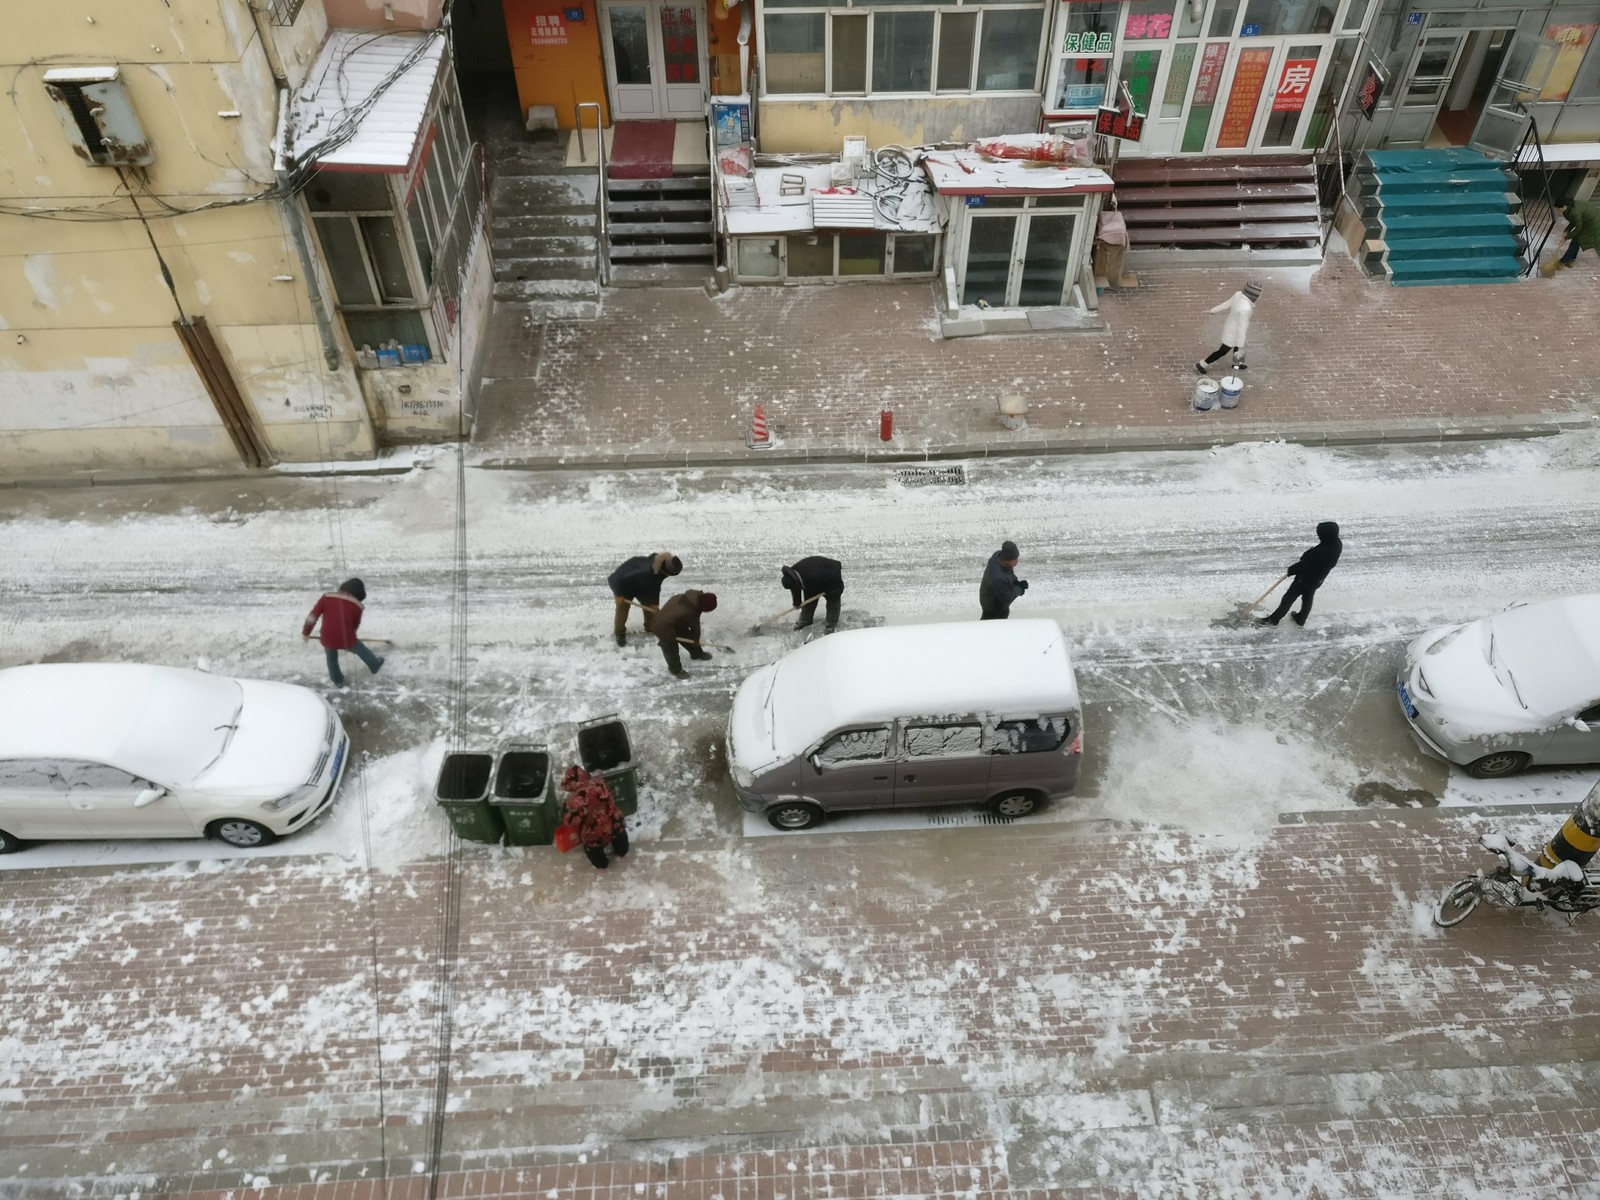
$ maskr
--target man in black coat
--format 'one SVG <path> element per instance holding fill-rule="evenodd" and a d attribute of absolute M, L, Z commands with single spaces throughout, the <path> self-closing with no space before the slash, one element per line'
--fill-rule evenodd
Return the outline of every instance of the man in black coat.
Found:
<path fill-rule="evenodd" d="M 819 595 L 826 600 L 825 633 L 834 633 L 839 620 L 843 585 L 841 562 L 822 556 L 809 556 L 781 569 L 781 584 L 790 591 L 793 606 L 801 611 L 794 629 L 804 629 L 813 623 Z"/>
<path fill-rule="evenodd" d="M 986 566 L 980 588 L 980 605 L 982 612 L 981 620 L 1008 619 L 1011 604 L 1027 590 L 1028 582 L 1016 579 L 1015 568 L 1020 556 L 1016 543 L 1006 539 L 999 550 L 991 555 Z"/>
<path fill-rule="evenodd" d="M 608 576 L 608 584 L 615 599 L 614 632 L 616 644 L 623 647 L 626 643 L 626 626 L 632 600 L 644 606 L 643 620 L 648 632 L 650 617 L 660 605 L 660 594 L 665 578 L 681 573 L 682 563 L 678 557 L 666 552 L 629 558 Z"/>
<path fill-rule="evenodd" d="M 1277 626 L 1297 598 L 1301 599 L 1301 608 L 1291 615 L 1296 624 L 1303 626 L 1311 610 L 1315 593 L 1339 560 L 1342 549 L 1338 523 L 1325 520 L 1316 526 L 1319 543 L 1305 552 L 1287 571 L 1292 581 L 1277 609 L 1268 617 L 1258 619 L 1259 624 Z"/>

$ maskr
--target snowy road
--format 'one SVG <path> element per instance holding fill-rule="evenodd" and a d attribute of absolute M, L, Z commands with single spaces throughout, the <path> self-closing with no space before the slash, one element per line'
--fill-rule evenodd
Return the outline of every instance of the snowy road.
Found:
<path fill-rule="evenodd" d="M 965 484 L 905 485 L 891 469 L 861 467 L 539 475 L 468 469 L 469 651 L 463 743 L 571 742 L 571 722 L 616 711 L 629 721 L 645 776 L 634 855 L 604 874 L 547 849 L 464 848 L 456 875 L 439 858 L 447 830 L 429 796 L 449 731 L 457 473 L 446 451 L 404 476 L 0 493 L 0 663 L 126 657 L 321 685 L 321 656 L 297 635 L 317 590 L 352 573 L 368 582 L 368 633 L 395 641 L 387 668 L 337 698 L 362 757 L 328 819 L 255 856 L 195 843 L 47 845 L 5 858 L 0 922 L 0 1143 L 18 1194 L 242 1194 L 279 1200 L 307 1181 L 361 1200 L 417 1196 L 430 1163 L 459 1174 L 438 1194 L 708 1200 L 735 1196 L 1468 1198 L 1592 1195 L 1600 1067 L 1586 1031 L 1600 1016 L 1589 927 L 1486 911 L 1446 935 L 1429 927 L 1429 903 L 1446 881 L 1479 865 L 1468 801 L 1567 803 L 1590 785 L 1592 769 L 1472 785 L 1412 747 L 1390 691 L 1396 656 L 1415 632 L 1525 598 L 1599 589 L 1600 439 L 1568 438 L 1487 446 L 1333 452 L 1264 444 L 1207 453 L 970 463 Z M 845 624 L 974 618 L 981 563 L 1006 536 L 1019 542 L 1030 590 L 1016 610 L 1060 619 L 1073 644 L 1089 737 L 1081 798 L 1011 827 L 918 829 L 924 818 L 844 819 L 802 836 L 747 829 L 729 790 L 719 741 L 732 688 L 800 635 L 746 633 L 785 602 L 777 566 L 811 552 L 845 561 Z M 682 584 L 719 593 L 707 636 L 737 646 L 677 683 L 644 639 L 613 647 L 605 575 L 626 556 L 664 548 L 684 557 Z M 1262 630 L 1237 620 L 1236 604 L 1260 592 L 1331 517 L 1343 525 L 1347 547 L 1307 629 Z M 451 1057 L 440 1158 L 430 1154 L 442 958 L 453 963 Z M 1507 832 L 1538 839 L 1554 818 L 1530 811 L 1502 818 Z"/>
<path fill-rule="evenodd" d="M 902 484 L 891 467 L 528 475 L 468 470 L 469 667 L 465 740 L 481 745 L 519 738 L 569 746 L 571 721 L 617 711 L 632 724 L 648 777 L 644 826 L 672 839 L 731 835 L 744 825 L 725 780 L 720 741 L 729 696 L 743 674 L 799 643 L 781 620 L 755 638 L 749 626 L 785 605 L 777 568 L 811 552 L 846 563 L 845 624 L 972 618 L 983 559 L 1006 536 L 1018 541 L 1031 590 L 1015 611 L 1057 617 L 1070 634 L 1086 702 L 1089 741 L 1081 803 L 1043 818 L 1136 817 L 1199 831 L 1271 824 L 1280 812 L 1478 800 L 1563 799 L 1581 794 L 1593 772 L 1542 772 L 1494 785 L 1477 784 L 1416 752 L 1394 707 L 1391 672 L 1405 640 L 1431 625 L 1485 613 L 1512 600 L 1600 589 L 1592 532 L 1600 515 L 1600 452 L 1592 439 L 1573 437 L 1487 446 L 1323 451 L 1276 443 L 1197 453 L 968 463 L 966 484 Z M 426 799 L 446 733 L 456 507 L 453 455 L 442 451 L 409 476 L 1 494 L 0 549 L 7 561 L 3 660 L 134 658 L 319 684 L 321 660 L 295 633 L 318 587 L 360 573 L 371 591 L 367 630 L 397 642 L 385 673 L 339 701 L 366 752 L 369 783 L 401 793 L 385 809 L 408 817 L 384 857 L 405 858 L 438 845 Z M 737 646 L 678 685 L 637 631 L 625 652 L 610 646 L 606 573 L 627 555 L 668 548 L 686 560 L 681 586 L 715 590 L 722 599 L 706 636 Z M 1341 522 L 1347 550 L 1307 629 L 1258 630 L 1232 616 L 1308 544 L 1319 519 Z M 95 862 L 190 853 L 194 848 L 98 847 Z M 73 861 L 83 848 L 50 848 L 28 858 Z M 316 832 L 282 852 L 320 849 Z"/>

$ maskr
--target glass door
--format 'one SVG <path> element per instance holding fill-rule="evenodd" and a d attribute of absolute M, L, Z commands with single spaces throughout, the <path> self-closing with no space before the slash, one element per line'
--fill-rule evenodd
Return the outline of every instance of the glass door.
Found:
<path fill-rule="evenodd" d="M 677 118 L 699 119 L 705 115 L 705 96 L 702 65 L 705 52 L 702 43 L 702 25 L 697 8 L 682 3 L 659 3 L 656 32 L 660 40 L 661 84 L 662 109 L 665 115 Z"/>
<path fill-rule="evenodd" d="M 661 115 L 654 66 L 649 3 L 641 2 L 610 2 L 602 5 L 600 10 L 605 29 L 606 62 L 613 120 L 651 118 Z"/>
<path fill-rule="evenodd" d="M 961 304 L 995 307 L 1052 307 L 1062 305 L 1073 281 L 1072 265 L 1077 213 L 1041 209 L 989 215 L 974 212 L 969 220 L 963 267 Z"/>
<path fill-rule="evenodd" d="M 705 114 L 705 47 L 701 7 L 664 0 L 603 0 L 600 9 L 613 120 L 700 118 Z"/>
<path fill-rule="evenodd" d="M 1058 306 L 1062 304 L 1070 281 L 1069 272 L 1076 217 L 1071 214 L 1032 212 L 1027 216 L 1024 249 L 1014 304 L 1025 307 Z"/>
<path fill-rule="evenodd" d="M 1013 213 L 1001 215 L 973 215 L 969 221 L 961 304 L 976 305 L 981 301 L 992 307 L 1006 307 L 1010 286 L 1012 261 L 1019 215 Z"/>
<path fill-rule="evenodd" d="M 1472 148 L 1492 156 L 1509 159 L 1516 153 L 1531 117 L 1525 105 L 1538 96 L 1549 77 L 1562 47 L 1555 41 L 1518 34 L 1506 54 L 1479 121 L 1468 144 Z"/>

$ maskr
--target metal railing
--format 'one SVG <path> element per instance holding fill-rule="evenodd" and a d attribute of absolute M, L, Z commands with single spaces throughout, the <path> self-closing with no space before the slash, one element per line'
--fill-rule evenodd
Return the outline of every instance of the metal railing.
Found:
<path fill-rule="evenodd" d="M 1525 261 L 1521 274 L 1525 276 L 1533 271 L 1554 229 L 1556 216 L 1554 199 L 1551 192 L 1549 171 L 1543 155 L 1536 119 L 1528 112 L 1528 124 L 1513 160 L 1518 173 L 1519 187 L 1523 199 L 1522 212 L 1526 242 L 1524 253 Z M 1532 198 L 1538 203 L 1530 210 L 1528 177 L 1536 173 L 1536 189 Z M 1526 113 L 1526 107 L 1518 102 L 1517 108 Z"/>
<path fill-rule="evenodd" d="M 1345 151 L 1342 133 L 1343 114 L 1336 110 L 1330 115 L 1331 136 L 1314 152 L 1313 161 L 1318 200 L 1319 216 L 1322 224 L 1321 253 L 1326 256 L 1328 244 L 1336 230 L 1336 221 L 1340 203 L 1347 195 L 1348 182 L 1353 172 L 1354 158 Z"/>
<path fill-rule="evenodd" d="M 594 109 L 598 166 L 597 176 L 597 283 L 602 287 L 607 286 L 608 268 L 608 240 L 606 206 L 606 183 L 607 179 L 603 131 L 603 110 L 599 102 L 580 102 L 575 105 L 575 135 L 577 139 L 580 163 L 587 163 L 582 118 L 583 109 Z"/>

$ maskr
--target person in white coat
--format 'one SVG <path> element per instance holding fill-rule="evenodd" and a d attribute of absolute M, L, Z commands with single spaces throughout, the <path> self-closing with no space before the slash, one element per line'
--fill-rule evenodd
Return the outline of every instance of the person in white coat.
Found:
<path fill-rule="evenodd" d="M 1227 300 L 1209 310 L 1212 313 L 1225 313 L 1221 346 L 1203 360 L 1195 363 L 1195 370 L 1202 376 L 1208 375 L 1208 367 L 1231 352 L 1233 357 L 1232 368 L 1236 372 L 1247 369 L 1244 359 L 1244 350 L 1254 305 L 1261 295 L 1261 285 L 1255 282 L 1250 282 Z"/>

